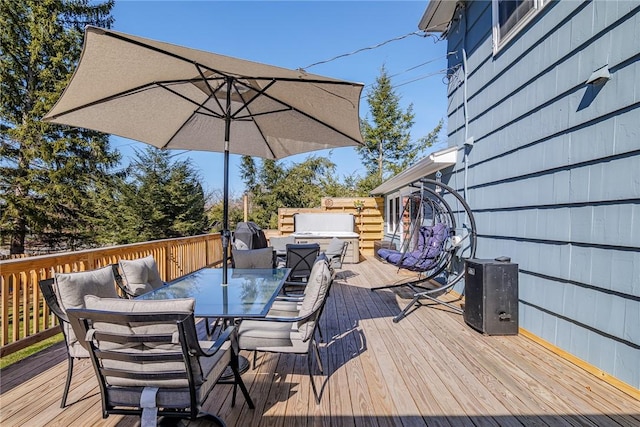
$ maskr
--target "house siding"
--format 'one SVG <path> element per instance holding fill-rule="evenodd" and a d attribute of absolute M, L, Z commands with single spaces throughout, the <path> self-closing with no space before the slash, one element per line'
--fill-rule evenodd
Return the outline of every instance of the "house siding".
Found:
<path fill-rule="evenodd" d="M 507 44 L 493 55 L 491 1 L 468 1 L 465 9 L 447 33 L 448 52 L 459 52 L 449 57 L 448 117 L 447 128 L 449 146 L 459 146 L 459 162 L 446 177 L 448 184 L 463 193 L 475 214 L 479 237 L 476 257 L 485 259 L 508 254 L 519 266 L 520 326 L 563 350 L 635 388 L 640 388 L 640 42 L 640 2 L 595 0 L 550 2 Z M 607 64 L 613 79 L 596 88 L 585 84 L 593 71 Z M 465 124 L 463 47 L 467 56 L 467 128 Z M 473 147 L 464 149 L 466 137 L 473 137 Z M 465 168 L 465 149 L 468 161 Z"/>

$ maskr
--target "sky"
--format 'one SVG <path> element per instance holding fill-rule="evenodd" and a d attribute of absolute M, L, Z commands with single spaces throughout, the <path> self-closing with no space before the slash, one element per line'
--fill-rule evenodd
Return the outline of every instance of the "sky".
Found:
<path fill-rule="evenodd" d="M 385 66 L 404 110 L 412 104 L 416 119 L 410 134 L 414 140 L 429 133 L 441 119 L 446 119 L 446 41 L 410 34 L 418 31 L 418 25 L 428 1 L 226 1 L 208 0 L 194 1 L 116 0 L 112 13 L 115 20 L 112 29 L 118 31 L 166 42 L 291 69 L 304 68 L 307 72 L 365 84 L 360 106 L 360 117 L 370 118 L 366 95 Z M 190 158 L 203 179 L 205 191 L 222 190 L 223 157 L 222 153 L 175 151 L 176 159 Z M 336 176 L 341 179 L 354 173 L 364 177 L 365 169 L 354 147 L 345 147 L 289 157 L 280 161 L 287 164 L 304 161 L 309 155 L 327 155 L 336 165 Z M 111 144 L 121 152 L 125 165 L 135 156 L 135 151 L 145 149 L 145 144 L 112 135 Z M 239 196 L 245 191 L 238 167 L 241 157 L 231 154 L 230 159 L 230 195 Z M 446 132 L 442 132 L 438 146 L 431 147 L 430 152 L 446 147 Z"/>

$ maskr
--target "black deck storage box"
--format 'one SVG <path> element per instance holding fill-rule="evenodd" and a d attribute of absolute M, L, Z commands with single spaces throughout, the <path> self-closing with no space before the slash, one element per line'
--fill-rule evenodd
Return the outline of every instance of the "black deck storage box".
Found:
<path fill-rule="evenodd" d="M 502 261 L 494 260 L 470 259 L 465 262 L 465 295 L 464 320 L 468 325 L 481 332 L 491 335 L 518 335 L 518 265 L 513 263 L 507 258 Z"/>

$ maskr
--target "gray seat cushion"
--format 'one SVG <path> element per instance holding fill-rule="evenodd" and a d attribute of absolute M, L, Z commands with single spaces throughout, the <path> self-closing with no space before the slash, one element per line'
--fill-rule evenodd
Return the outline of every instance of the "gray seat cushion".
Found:
<path fill-rule="evenodd" d="M 55 291 L 58 302 L 62 310 L 65 311 L 71 308 L 84 308 L 84 298 L 88 295 L 95 295 L 99 297 L 114 298 L 118 297 L 115 286 L 115 280 L 111 266 L 89 271 L 68 273 L 57 273 L 54 275 L 55 281 Z M 78 341 L 73 330 L 69 324 L 65 322 L 62 326 L 65 330 L 65 335 L 70 356 L 76 358 L 85 358 L 89 357 L 89 353 Z"/>
<path fill-rule="evenodd" d="M 330 241 L 325 253 L 330 260 L 333 257 L 341 255 L 344 247 L 347 242 L 340 239 L 334 236 Z"/>
<path fill-rule="evenodd" d="M 292 353 L 307 353 L 317 318 L 315 315 L 306 320 L 286 322 L 262 320 L 244 320 L 240 325 L 238 333 L 240 349 L 251 350 Z M 314 264 L 305 293 L 304 297 L 297 314 L 291 317 L 304 317 L 318 311 L 326 296 L 331 280 L 331 274 L 327 262 L 323 260 Z M 275 310 L 294 307 L 293 303 L 286 301 L 281 301 L 275 306 Z M 298 308 L 297 302 L 294 308 Z"/>
<path fill-rule="evenodd" d="M 299 314 L 300 317 L 305 317 L 317 310 L 324 301 L 330 284 L 332 279 L 332 275 L 329 267 L 326 261 L 321 261 L 314 264 L 310 275 L 307 284 L 303 301 L 300 307 Z M 298 329 L 302 332 L 304 341 L 308 340 L 313 332 L 315 324 L 315 318 L 307 321 L 302 321 L 298 323 Z"/>
<path fill-rule="evenodd" d="M 243 320 L 239 328 L 238 333 L 239 345 L 241 349 L 248 350 L 294 353 L 306 353 L 308 349 L 308 343 L 304 342 L 302 334 L 297 329 L 297 325 L 293 322 L 274 322 L 250 320 Z"/>
<path fill-rule="evenodd" d="M 165 284 L 161 278 L 155 260 L 152 255 L 146 257 L 133 260 L 125 260 L 123 259 L 119 261 L 119 266 L 122 272 L 122 275 L 125 281 L 125 285 L 131 294 L 138 296 L 163 286 Z"/>
<path fill-rule="evenodd" d="M 301 301 L 276 300 L 267 314 L 267 317 L 298 317 L 301 304 Z"/>
<path fill-rule="evenodd" d="M 287 236 L 273 236 L 269 238 L 269 243 L 271 247 L 275 250 L 277 254 L 282 255 L 286 255 L 286 245 L 295 243 L 295 238 L 291 235 Z"/>

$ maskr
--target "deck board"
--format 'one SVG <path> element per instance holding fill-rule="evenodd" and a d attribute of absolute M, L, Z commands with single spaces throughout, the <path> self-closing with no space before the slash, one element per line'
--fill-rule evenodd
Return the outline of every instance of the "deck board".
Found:
<path fill-rule="evenodd" d="M 483 426 L 640 426 L 640 402 L 523 336 L 485 336 L 468 327 L 460 315 L 443 306 L 417 307 L 397 324 L 391 320 L 410 300 L 410 292 L 404 287 L 371 291 L 371 287 L 406 279 L 406 273 L 370 258 L 357 264 L 347 264 L 337 275 L 321 320 L 324 339 L 320 346 L 324 375 L 315 370 L 314 379 L 322 392 L 322 403 L 316 406 L 307 373 L 306 356 L 259 353 L 257 369 L 246 372 L 242 375 L 257 408 L 251 411 L 239 391 L 235 407 L 231 406 L 231 385 L 218 385 L 204 406 L 205 410 L 220 415 L 229 426 L 291 427 L 296 426 Z M 136 416 L 112 416 L 102 420 L 98 386 L 89 361 L 80 361 L 76 366 L 67 409 L 58 408 L 67 369 L 63 346 L 58 345 L 1 372 L 0 421 L 1 426 L 87 425 L 127 427 L 140 425 Z M 206 426 L 205 421 L 183 423 L 190 426 Z M 203 334 L 203 323 L 197 326 Z"/>

